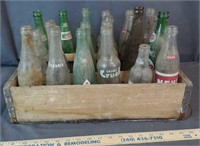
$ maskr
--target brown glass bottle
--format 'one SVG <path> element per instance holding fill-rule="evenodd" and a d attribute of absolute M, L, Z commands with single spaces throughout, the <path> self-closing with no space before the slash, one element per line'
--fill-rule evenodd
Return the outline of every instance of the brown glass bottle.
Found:
<path fill-rule="evenodd" d="M 131 68 L 135 63 L 138 53 L 138 51 L 139 45 L 144 43 L 144 38 L 143 25 L 143 21 L 144 7 L 135 7 L 134 10 L 134 17 L 132 26 L 131 31 L 126 44 L 124 52 L 122 67 L 122 70 L 130 70 Z"/>

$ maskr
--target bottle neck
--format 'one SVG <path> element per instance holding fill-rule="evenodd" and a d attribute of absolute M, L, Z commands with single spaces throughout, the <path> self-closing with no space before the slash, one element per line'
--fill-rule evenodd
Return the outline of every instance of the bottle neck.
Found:
<path fill-rule="evenodd" d="M 34 48 L 33 38 L 31 34 L 22 34 L 21 41 L 22 39 L 21 54 L 21 58 L 26 58 L 27 56 L 30 60 L 30 57 L 33 57 L 33 46 Z"/>
<path fill-rule="evenodd" d="M 62 26 L 63 23 L 67 23 L 67 16 L 60 16 L 60 22 Z"/>
<path fill-rule="evenodd" d="M 164 45 L 163 45 L 165 49 L 171 50 L 172 49 L 177 49 L 177 35 L 167 34 L 166 34 L 164 42 Z"/>
<path fill-rule="evenodd" d="M 168 19 L 163 18 L 159 18 L 157 22 L 156 28 L 155 32 L 157 36 L 162 36 L 163 35 L 168 24 Z"/>
<path fill-rule="evenodd" d="M 42 17 L 36 17 L 38 18 L 34 18 L 36 30 L 37 29 L 41 27 L 44 27 L 44 25 Z"/>
<path fill-rule="evenodd" d="M 60 36 L 60 32 L 58 31 L 54 31 L 50 29 L 50 40 L 49 44 L 50 42 L 49 51 L 49 61 L 57 59 L 55 60 L 61 60 L 61 56 L 64 55 L 62 49 L 61 41 Z"/>
<path fill-rule="evenodd" d="M 138 55 L 136 62 L 136 65 L 147 67 L 149 67 L 149 51 L 148 50 L 144 50 L 140 51 L 140 49 Z"/>
<path fill-rule="evenodd" d="M 109 57 L 116 54 L 113 53 L 113 47 L 114 49 L 113 42 L 113 38 L 112 33 L 108 33 L 110 34 L 101 34 L 101 46 L 100 50 L 102 50 L 101 58 L 102 57 Z"/>

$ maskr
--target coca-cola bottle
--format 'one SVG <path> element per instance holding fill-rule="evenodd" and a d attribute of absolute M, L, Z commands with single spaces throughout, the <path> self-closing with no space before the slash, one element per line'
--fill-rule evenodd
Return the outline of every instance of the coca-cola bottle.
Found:
<path fill-rule="evenodd" d="M 134 10 L 134 15 L 133 22 L 132 26 L 131 31 L 126 44 L 125 47 L 123 59 L 122 70 L 130 70 L 131 68 L 135 63 L 137 57 L 139 45 L 144 43 L 144 38 L 143 25 L 143 21 L 144 7 L 135 7 Z"/>
<path fill-rule="evenodd" d="M 129 83 L 151 83 L 152 81 L 152 71 L 149 67 L 149 56 L 150 46 L 146 44 L 141 44 L 139 47 L 139 51 L 136 61 L 135 65 L 131 68 L 129 78 Z"/>
<path fill-rule="evenodd" d="M 120 33 L 119 46 L 119 57 L 122 61 L 124 50 L 126 48 L 124 48 L 127 42 L 127 40 L 129 36 L 131 29 L 134 15 L 133 12 L 133 10 L 126 10 L 125 17 L 125 21 L 123 25 L 122 29 Z"/>
<path fill-rule="evenodd" d="M 120 61 L 116 55 L 113 50 L 114 50 L 113 40 L 112 35 L 112 31 L 109 26 L 105 25 L 107 26 L 101 27 L 101 43 L 100 47 L 101 53 L 100 58 L 99 58 L 97 63 L 97 67 L 99 78 L 99 83 L 106 84 L 110 84 L 119 83 L 120 81 L 120 65 L 121 65 Z"/>
<path fill-rule="evenodd" d="M 179 55 L 177 47 L 177 42 L 176 38 L 178 33 L 178 29 L 177 26 L 173 25 L 171 25 L 167 27 L 166 33 L 164 38 L 164 42 L 157 58 L 156 63 L 156 71 L 155 78 L 157 83 L 176 83 L 178 79 L 179 67 L 180 62 L 179 57 Z"/>

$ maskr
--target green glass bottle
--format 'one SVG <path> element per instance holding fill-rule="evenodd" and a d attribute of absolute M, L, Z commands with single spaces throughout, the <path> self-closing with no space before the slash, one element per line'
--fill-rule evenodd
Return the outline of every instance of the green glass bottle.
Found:
<path fill-rule="evenodd" d="M 154 69 L 155 67 L 155 65 L 156 59 L 161 48 L 163 42 L 163 38 L 165 31 L 166 27 L 167 29 L 168 24 L 169 12 L 167 11 L 160 11 L 158 15 L 158 18 L 155 31 L 152 35 L 150 39 L 150 53 L 149 62 L 150 68 Z"/>
<path fill-rule="evenodd" d="M 69 27 L 67 17 L 67 11 L 65 10 L 60 10 L 59 13 L 59 18 L 61 31 L 61 35 L 62 47 L 64 53 L 74 53 L 74 48 L 73 44 L 72 37 Z"/>
<path fill-rule="evenodd" d="M 47 49 L 48 49 L 48 44 L 47 35 L 43 20 L 41 11 L 37 10 L 35 11 L 33 11 L 33 15 L 35 23 L 35 28 L 39 30 L 42 36 L 42 41 Z"/>
<path fill-rule="evenodd" d="M 89 45 L 87 41 L 86 34 L 86 33 L 85 29 L 79 28 L 78 28 L 76 32 L 77 40 L 77 45 L 75 58 L 73 66 L 73 78 L 74 84 L 94 84 L 96 79 L 95 78 L 95 69 L 91 53 L 90 54 Z"/>

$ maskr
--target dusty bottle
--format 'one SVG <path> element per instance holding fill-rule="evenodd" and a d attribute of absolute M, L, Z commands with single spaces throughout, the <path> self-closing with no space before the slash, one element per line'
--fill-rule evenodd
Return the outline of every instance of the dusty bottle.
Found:
<path fill-rule="evenodd" d="M 138 51 L 139 45 L 144 43 L 144 39 L 143 24 L 143 18 L 144 8 L 142 7 L 135 7 L 134 10 L 134 16 L 131 31 L 126 44 L 125 46 L 123 59 L 122 70 L 130 70 L 131 68 L 135 63 L 138 53 Z"/>
<path fill-rule="evenodd" d="M 44 79 L 47 79 L 46 78 L 46 73 L 48 58 L 48 51 L 46 47 L 44 45 L 42 41 L 42 37 L 39 30 L 35 30 L 34 32 L 33 30 L 33 36 L 34 46 L 34 50 L 35 54 L 39 61 L 41 65 L 43 74 L 44 75 Z M 45 80 L 44 81 L 45 84 Z"/>
<path fill-rule="evenodd" d="M 42 41 L 47 49 L 48 49 L 48 44 L 47 33 L 44 25 L 41 11 L 37 10 L 38 11 L 33 11 L 33 15 L 35 23 L 35 28 L 39 30 L 41 33 L 42 37 Z"/>
<path fill-rule="evenodd" d="M 90 33 L 92 42 L 94 49 L 93 47 L 95 53 L 96 51 L 97 53 L 96 47 L 96 43 L 94 35 L 92 30 L 92 26 L 90 20 L 90 12 L 88 8 L 82 8 L 81 15 L 82 13 L 82 22 L 84 22 L 89 23 L 90 27 Z"/>
<path fill-rule="evenodd" d="M 91 32 L 91 28 L 90 23 L 86 22 L 81 22 L 81 28 L 84 29 L 86 34 L 84 35 L 86 35 L 86 39 L 89 46 L 90 53 L 91 53 L 94 65 L 96 65 L 96 54 L 94 50 L 93 44 L 92 43 Z"/>
<path fill-rule="evenodd" d="M 76 54 L 73 67 L 73 76 L 74 84 L 94 84 L 95 82 L 95 70 L 93 61 L 91 53 L 89 49 L 89 45 L 88 43 L 85 29 L 79 28 L 78 28 L 76 32 L 77 39 L 77 43 Z"/>
<path fill-rule="evenodd" d="M 125 14 L 125 21 L 122 28 L 120 33 L 119 46 L 119 58 L 122 60 L 124 52 L 124 48 L 130 33 L 132 25 L 134 14 L 133 15 L 133 10 L 127 10 Z"/>
<path fill-rule="evenodd" d="M 71 32 L 69 28 L 67 17 L 67 11 L 63 10 L 60 10 L 59 13 L 59 18 L 61 31 L 61 35 L 62 47 L 64 53 L 74 53 L 74 48 L 72 40 L 72 36 Z"/>
<path fill-rule="evenodd" d="M 155 13 L 155 9 L 151 8 L 148 8 L 146 11 L 146 20 L 145 27 L 144 38 L 144 42 L 147 44 L 149 44 L 151 39 L 151 37 L 155 29 L 155 27 L 157 19 Z"/>
<path fill-rule="evenodd" d="M 102 50 L 102 52 L 99 59 L 98 58 L 97 67 L 99 79 L 99 83 L 104 84 L 112 84 L 119 83 L 120 81 L 120 68 L 121 64 L 120 61 L 116 55 L 113 51 L 114 46 L 112 40 L 113 42 L 112 34 L 112 30 L 108 26 L 106 27 L 101 27 L 101 41 L 100 50 Z"/>
<path fill-rule="evenodd" d="M 161 10 L 158 15 L 158 18 L 155 31 L 152 35 L 150 41 L 150 55 L 149 60 L 150 68 L 155 69 L 155 64 L 157 56 L 161 48 L 163 41 L 163 36 L 165 32 L 165 30 L 168 24 L 169 12 L 165 11 L 161 12 Z"/>
<path fill-rule="evenodd" d="M 66 61 L 64 57 L 64 52 L 63 54 L 62 47 L 60 37 L 61 33 L 60 32 L 60 28 L 59 26 L 55 26 L 50 28 L 49 41 L 49 58 L 48 65 L 46 73 L 46 81 L 47 85 L 59 85 L 70 84 L 70 76 L 68 67 Z"/>
<path fill-rule="evenodd" d="M 149 67 L 149 56 L 150 46 L 146 44 L 141 44 L 139 47 L 139 51 L 136 61 L 135 65 L 131 68 L 129 78 L 129 83 L 151 83 L 152 81 L 152 71 Z"/>
<path fill-rule="evenodd" d="M 164 39 L 164 42 L 160 51 L 157 58 L 156 63 L 156 76 L 155 74 L 156 82 L 159 83 L 176 83 L 178 79 L 178 77 L 180 62 L 179 55 L 177 47 L 177 42 L 176 37 L 177 39 L 178 30 L 177 26 L 173 25 L 171 25 L 167 27 L 166 32 Z"/>
<path fill-rule="evenodd" d="M 47 37 L 49 41 L 49 37 L 50 27 L 56 26 L 56 24 L 54 20 L 49 20 L 45 22 L 45 30 L 46 28 L 47 36 Z"/>
<path fill-rule="evenodd" d="M 22 27 L 21 28 L 21 50 L 20 61 L 18 67 L 18 80 L 19 86 L 31 86 L 42 85 L 44 81 L 42 70 L 40 63 L 34 52 L 34 45 L 33 38 L 33 34 L 31 26 L 24 26 Z"/>
<path fill-rule="evenodd" d="M 111 14 L 109 10 L 103 10 L 102 13 L 101 28 L 103 25 L 104 24 L 111 21 Z M 101 41 L 100 43 L 101 39 L 101 34 L 99 34 L 97 38 L 97 46 L 99 52 Z"/>

